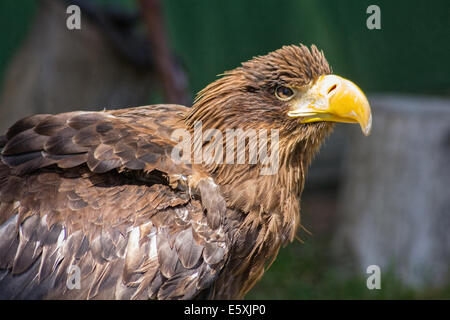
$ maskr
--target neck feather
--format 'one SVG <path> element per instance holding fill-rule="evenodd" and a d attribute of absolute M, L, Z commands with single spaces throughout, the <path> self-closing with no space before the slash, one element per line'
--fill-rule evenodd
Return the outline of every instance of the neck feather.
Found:
<path fill-rule="evenodd" d="M 213 177 L 215 181 L 220 187 L 229 207 L 235 208 L 246 214 L 248 218 L 260 220 L 262 225 L 273 225 L 282 235 L 283 242 L 293 239 L 300 224 L 300 197 L 303 190 L 307 169 L 313 157 L 326 137 L 332 130 L 332 123 L 320 122 L 303 125 L 291 122 L 278 126 L 279 138 L 278 167 L 274 174 L 268 175 L 260 175 L 264 165 L 259 162 L 253 163 L 246 162 L 242 164 L 212 163 L 203 165 L 204 170 Z M 226 76 L 212 83 L 201 92 L 194 105 L 184 119 L 186 126 L 194 138 L 192 142 L 192 151 L 199 147 L 204 151 L 212 142 L 196 141 L 196 137 L 203 139 L 202 135 L 195 135 L 194 131 L 196 124 L 201 123 L 203 133 L 210 128 L 221 132 L 224 152 L 229 146 L 225 145 L 226 129 L 241 129 L 245 132 L 250 129 L 258 130 L 267 128 L 267 124 L 261 121 L 262 115 L 249 109 L 259 106 L 246 104 L 242 99 L 242 92 L 229 85 L 229 81 L 233 79 L 233 85 L 240 82 L 239 72 L 233 70 L 234 74 Z M 250 157 L 249 151 L 258 144 L 257 140 L 245 139 L 245 148 L 246 160 Z M 237 146 L 233 142 L 234 154 L 239 153 L 235 151 Z M 271 144 L 269 129 L 267 135 Z M 243 108 L 248 112 L 242 113 Z"/>

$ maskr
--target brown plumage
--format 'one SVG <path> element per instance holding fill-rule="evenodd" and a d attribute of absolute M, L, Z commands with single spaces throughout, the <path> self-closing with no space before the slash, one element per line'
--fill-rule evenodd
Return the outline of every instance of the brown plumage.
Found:
<path fill-rule="evenodd" d="M 278 99 L 274 91 L 280 86 L 307 88 L 321 76 L 330 74 L 330 68 L 323 55 L 316 47 L 288 46 L 264 56 L 257 57 L 228 72 L 201 91 L 192 109 L 176 105 L 157 105 L 103 112 L 74 112 L 55 115 L 34 115 L 15 123 L 0 141 L 0 298 L 117 299 L 141 299 L 242 298 L 261 277 L 269 264 L 276 258 L 279 248 L 293 240 L 300 223 L 300 199 L 307 167 L 322 141 L 332 130 L 332 122 L 303 123 L 297 118 L 287 117 L 289 102 Z M 202 121 L 203 129 L 279 129 L 279 170 L 274 175 L 259 175 L 260 164 L 185 164 L 174 161 L 171 156 L 172 148 L 178 143 L 170 136 L 176 128 L 194 132 L 195 121 Z M 67 287 L 68 271 L 71 266 L 79 266 L 81 273 L 80 289 Z M 246 150 L 252 147 L 249 140 Z"/>

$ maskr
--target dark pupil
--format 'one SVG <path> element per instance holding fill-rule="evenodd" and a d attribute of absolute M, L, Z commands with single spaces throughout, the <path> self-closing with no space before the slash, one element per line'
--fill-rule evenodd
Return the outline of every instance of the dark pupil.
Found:
<path fill-rule="evenodd" d="M 283 95 L 288 96 L 291 94 L 291 90 L 288 88 L 283 88 Z"/>
<path fill-rule="evenodd" d="M 292 95 L 293 93 L 291 89 L 286 87 L 281 87 L 279 91 L 281 96 L 286 97 L 288 97 Z"/>

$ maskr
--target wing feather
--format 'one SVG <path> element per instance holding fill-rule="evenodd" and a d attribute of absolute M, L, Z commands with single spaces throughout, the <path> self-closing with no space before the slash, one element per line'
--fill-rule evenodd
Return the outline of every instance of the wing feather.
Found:
<path fill-rule="evenodd" d="M 108 112 L 75 112 L 57 115 L 37 115 L 18 121 L 0 141 L 0 298 L 101 299 L 146 299 L 150 298 L 179 299 L 193 298 L 210 289 L 226 263 L 231 244 L 230 236 L 221 229 L 226 208 L 217 188 L 210 180 L 203 182 L 199 190 L 177 189 L 170 186 L 167 175 L 190 176 L 192 167 L 172 162 L 170 152 L 174 142 L 170 138 L 173 122 L 183 114 L 183 107 L 156 106 Z M 81 289 L 70 289 L 67 284 L 72 266 L 79 267 L 81 275 Z"/>
<path fill-rule="evenodd" d="M 156 169 L 170 174 L 174 173 L 191 174 L 191 168 L 187 165 L 173 163 L 170 157 L 172 148 L 176 143 L 170 139 L 170 132 L 175 129 L 155 119 L 163 112 L 156 106 L 131 109 L 126 112 L 72 112 L 55 115 L 35 115 L 19 121 L 9 129 L 6 138 L 2 138 L 3 148 L 0 159 L 19 174 L 31 173 L 35 170 L 55 164 L 62 168 L 70 168 L 86 163 L 93 172 L 103 173 L 118 168 L 124 168 L 132 170 L 145 170 L 149 172 Z M 150 115 L 149 122 L 145 126 L 138 118 L 143 114 Z M 174 107 L 173 116 L 173 122 L 180 118 L 179 107 Z"/>

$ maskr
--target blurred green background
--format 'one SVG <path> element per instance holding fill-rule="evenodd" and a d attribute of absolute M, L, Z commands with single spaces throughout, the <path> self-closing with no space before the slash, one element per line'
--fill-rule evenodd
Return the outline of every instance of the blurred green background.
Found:
<path fill-rule="evenodd" d="M 171 45 L 186 67 L 191 91 L 193 95 L 216 78 L 218 74 L 235 67 L 254 56 L 266 53 L 287 44 L 315 44 L 323 50 L 335 73 L 355 81 L 366 92 L 399 92 L 446 95 L 450 94 L 450 29 L 449 24 L 450 2 L 446 0 L 420 1 L 374 1 L 358 0 L 336 1 L 315 0 L 279 1 L 244 1 L 240 0 L 218 1 L 205 0 L 191 1 L 167 0 L 163 2 Z M 327 222 L 313 216 L 314 211 L 306 203 L 302 213 L 304 225 L 313 232 L 314 236 L 304 235 L 305 243 L 296 242 L 283 249 L 272 267 L 246 298 L 253 299 L 311 299 L 322 298 L 354 299 L 377 298 L 450 298 L 450 286 L 436 290 L 418 291 L 403 285 L 394 277 L 384 272 L 382 280 L 382 290 L 367 290 L 365 276 L 360 272 L 348 272 L 332 258 L 331 227 L 319 227 Z M 27 34 L 37 5 L 36 0 L 1 0 L 0 5 L 1 40 L 0 45 L 0 80 L 9 62 Z M 368 30 L 366 26 L 366 9 L 371 3 L 381 7 L 381 30 Z M 92 0 L 103 6 L 113 6 L 134 11 L 136 4 L 134 0 L 109 1 L 103 0 Z M 151 102 L 163 102 L 160 95 L 149 93 Z"/>
<path fill-rule="evenodd" d="M 449 93 L 450 83 L 450 31 L 449 22 L 450 2 L 446 0 L 420 1 L 408 1 L 404 0 L 390 1 L 347 0 L 343 1 L 315 0 L 279 1 L 274 0 L 248 1 L 237 0 L 223 1 L 198 0 L 194 1 L 164 0 L 166 21 L 172 46 L 187 67 L 192 93 L 197 92 L 221 73 L 256 55 L 264 54 L 287 44 L 315 44 L 324 51 L 335 73 L 354 80 L 366 91 L 389 91 L 419 93 Z M 0 65 L 0 75 L 2 75 L 9 60 L 26 34 L 36 7 L 36 0 L 1 0 L 0 5 L 1 36 Z M 381 30 L 370 30 L 366 28 L 366 8 L 373 3 L 381 8 Z M 132 11 L 136 5 L 134 0 L 93 0 L 104 6 L 115 6 Z"/>

